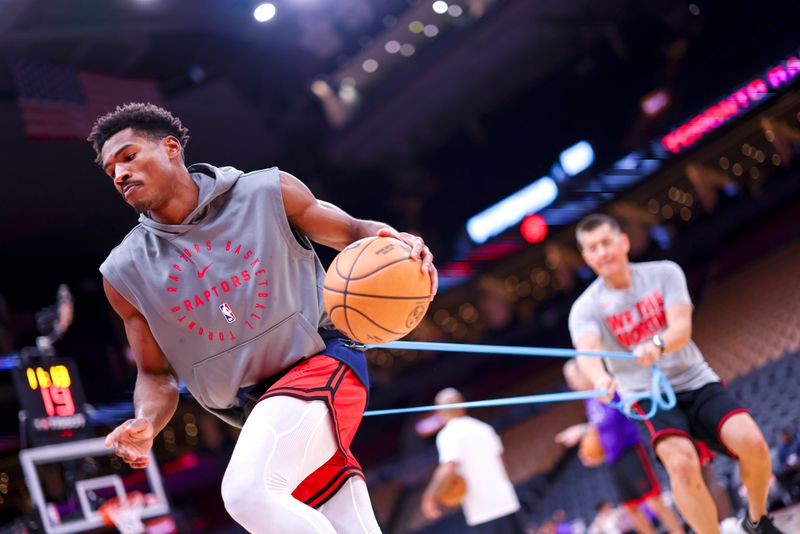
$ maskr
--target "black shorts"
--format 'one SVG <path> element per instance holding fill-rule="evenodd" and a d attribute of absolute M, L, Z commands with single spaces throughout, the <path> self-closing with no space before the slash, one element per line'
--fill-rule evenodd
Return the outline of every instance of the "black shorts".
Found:
<path fill-rule="evenodd" d="M 729 417 L 738 413 L 747 412 L 733 397 L 720 382 L 712 382 L 698 389 L 676 393 L 677 406 L 669 411 L 659 410 L 652 419 L 641 422 L 650 433 L 653 449 L 659 440 L 668 435 L 678 435 L 694 441 L 702 458 L 702 447 L 697 447 L 697 439 L 711 448 L 734 458 L 736 457 L 721 441 L 719 433 L 722 426 Z M 639 408 L 645 413 L 650 409 L 649 401 L 642 401 Z"/>
<path fill-rule="evenodd" d="M 619 498 L 625 506 L 635 506 L 661 493 L 661 489 L 652 464 L 643 445 L 638 444 L 629 448 L 613 462 L 608 464 L 619 495 Z"/>
<path fill-rule="evenodd" d="M 472 530 L 479 534 L 523 534 L 526 532 L 524 519 L 520 510 L 511 514 L 494 519 L 487 522 L 478 524 L 473 526 Z"/>

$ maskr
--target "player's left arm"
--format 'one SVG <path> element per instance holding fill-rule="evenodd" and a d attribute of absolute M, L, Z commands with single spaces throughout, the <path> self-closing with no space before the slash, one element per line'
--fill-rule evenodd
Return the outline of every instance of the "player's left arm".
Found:
<path fill-rule="evenodd" d="M 660 334 L 665 343 L 663 353 L 678 351 L 690 341 L 692 330 L 692 316 L 693 310 L 691 304 L 680 303 L 671 305 L 666 311 L 667 326 Z M 644 366 L 649 366 L 658 361 L 662 356 L 662 352 L 652 341 L 648 341 L 635 348 L 633 352 L 637 359 L 637 363 Z"/>
<path fill-rule="evenodd" d="M 581 423 L 572 425 L 557 433 L 554 439 L 555 442 L 569 448 L 576 446 L 584 435 L 588 432 L 590 423 Z"/>
<path fill-rule="evenodd" d="M 671 305 L 666 311 L 667 327 L 660 333 L 665 342 L 664 352 L 672 352 L 680 349 L 690 341 L 692 333 L 692 319 L 693 309 L 691 304 L 680 303 Z"/>
<path fill-rule="evenodd" d="M 317 199 L 304 183 L 287 172 L 279 171 L 281 190 L 285 210 L 289 222 L 315 242 L 340 250 L 356 240 L 366 237 L 376 235 L 395 238 L 411 246 L 411 258 L 421 260 L 421 271 L 431 273 L 431 296 L 435 295 L 438 287 L 438 273 L 433 264 L 433 255 L 421 237 L 404 232 L 400 232 L 385 223 L 355 218 L 333 204 Z"/>
<path fill-rule="evenodd" d="M 665 264 L 663 274 L 663 305 L 665 306 L 666 326 L 660 333 L 664 343 L 664 348 L 662 352 L 651 340 L 636 347 L 634 352 L 640 365 L 648 366 L 658 361 L 663 353 L 677 351 L 687 344 L 691 340 L 693 307 L 691 301 L 685 276 L 681 268 L 676 264 L 669 262 Z"/>
<path fill-rule="evenodd" d="M 457 462 L 453 461 L 440 463 L 435 470 L 428 485 L 423 493 L 421 507 L 426 518 L 431 519 L 437 519 L 441 514 L 441 510 L 436 500 L 435 496 L 444 481 L 457 474 Z"/>

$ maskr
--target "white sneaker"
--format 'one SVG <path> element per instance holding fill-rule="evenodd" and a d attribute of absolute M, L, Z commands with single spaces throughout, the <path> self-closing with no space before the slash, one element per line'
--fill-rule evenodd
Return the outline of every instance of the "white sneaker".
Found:
<path fill-rule="evenodd" d="M 745 532 L 741 527 L 740 522 L 737 518 L 733 517 L 728 517 L 721 522 L 719 526 L 721 534 L 742 534 Z"/>

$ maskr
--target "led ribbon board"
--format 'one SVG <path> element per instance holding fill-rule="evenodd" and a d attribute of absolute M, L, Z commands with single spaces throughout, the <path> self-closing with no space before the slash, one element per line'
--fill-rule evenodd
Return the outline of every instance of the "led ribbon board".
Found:
<path fill-rule="evenodd" d="M 793 81 L 800 73 L 800 59 L 794 56 L 767 70 L 765 74 L 750 81 L 740 88 L 684 123 L 662 138 L 661 145 L 675 155 L 689 148 L 712 132 L 753 108 L 773 94 L 778 89 Z"/>

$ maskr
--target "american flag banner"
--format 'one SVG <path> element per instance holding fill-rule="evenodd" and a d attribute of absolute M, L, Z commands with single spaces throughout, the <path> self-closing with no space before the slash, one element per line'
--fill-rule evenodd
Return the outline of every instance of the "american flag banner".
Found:
<path fill-rule="evenodd" d="M 151 80 L 136 78 L 127 78 L 74 70 L 70 67 L 17 61 L 12 63 L 11 70 L 12 78 L 18 94 L 18 103 L 25 128 L 26 137 L 30 139 L 86 139 L 96 117 L 115 109 L 119 105 L 131 102 L 148 102 L 158 105 L 164 104 L 156 83 Z"/>

